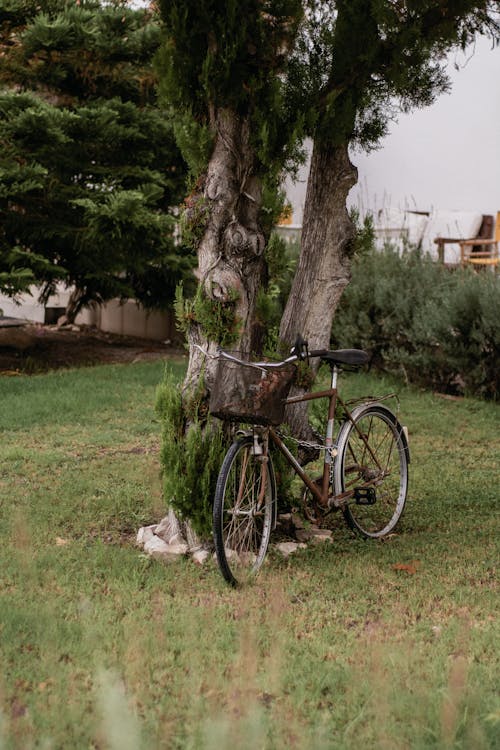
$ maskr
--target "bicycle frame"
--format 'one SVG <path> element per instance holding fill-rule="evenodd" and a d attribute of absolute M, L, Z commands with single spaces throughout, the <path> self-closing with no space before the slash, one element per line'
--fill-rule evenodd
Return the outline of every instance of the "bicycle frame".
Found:
<path fill-rule="evenodd" d="M 352 423 L 379 470 L 381 470 L 381 466 L 368 441 L 358 427 L 345 403 L 338 394 L 337 385 L 339 370 L 335 364 L 332 369 L 331 389 L 323 391 L 318 391 L 287 398 L 285 402 L 286 405 L 304 402 L 321 398 L 329 398 L 328 417 L 325 441 L 325 452 L 321 485 L 321 490 L 304 470 L 273 428 L 269 428 L 269 435 L 272 441 L 284 456 L 288 462 L 317 500 L 320 505 L 326 510 L 332 507 L 341 508 L 354 494 L 354 490 L 332 495 L 329 503 L 329 489 L 331 482 L 331 465 L 337 454 L 333 444 L 336 403 L 340 403 L 348 420 Z"/>

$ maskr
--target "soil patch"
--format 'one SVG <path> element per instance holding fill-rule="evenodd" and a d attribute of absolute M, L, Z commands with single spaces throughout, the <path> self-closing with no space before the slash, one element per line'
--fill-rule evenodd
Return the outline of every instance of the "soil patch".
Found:
<path fill-rule="evenodd" d="M 0 375 L 13 374 L 36 374 L 64 368 L 73 368 L 103 364 L 126 363 L 178 357 L 182 360 L 186 355 L 183 350 L 161 342 L 106 333 L 89 327 L 58 328 L 54 326 L 37 325 L 17 328 L 18 332 L 23 332 L 30 337 L 28 345 L 21 348 L 14 346 L 0 346 Z"/>

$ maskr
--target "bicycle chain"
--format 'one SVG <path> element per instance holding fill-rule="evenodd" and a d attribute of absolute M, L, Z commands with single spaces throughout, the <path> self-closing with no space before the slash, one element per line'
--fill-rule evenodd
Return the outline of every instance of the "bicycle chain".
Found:
<path fill-rule="evenodd" d="M 298 439 L 290 435 L 287 435 L 275 428 L 275 431 L 278 436 L 285 441 L 288 440 L 296 444 L 300 447 L 315 450 L 326 450 L 326 445 L 323 443 L 316 443 Z M 352 399 L 345 404 L 349 406 L 359 403 L 377 403 L 394 398 L 397 403 L 399 412 L 400 405 L 399 396 L 395 393 L 390 393 L 384 396 L 370 396 Z M 334 444 L 330 446 L 330 451 L 336 450 L 338 445 Z"/>
<path fill-rule="evenodd" d="M 322 443 L 316 443 L 309 441 L 301 440 L 290 435 L 285 434 L 276 429 L 275 430 L 276 434 L 284 441 L 289 441 L 294 443 L 301 447 L 316 450 L 326 450 L 326 445 Z M 330 450 L 336 448 L 336 445 L 330 446 Z"/>

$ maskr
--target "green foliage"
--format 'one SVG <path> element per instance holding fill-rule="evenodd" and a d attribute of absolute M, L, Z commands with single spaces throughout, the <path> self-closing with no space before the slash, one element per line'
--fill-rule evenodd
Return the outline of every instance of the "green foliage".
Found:
<path fill-rule="evenodd" d="M 7 271 L 0 271 L 0 292 L 8 296 L 13 297 L 22 292 L 27 292 L 29 288 L 34 282 L 34 277 L 31 270 L 23 267 L 19 268 L 12 267 Z M 3 314 L 0 309 L 0 316 Z M 8 258 L 6 263 L 9 263 Z"/>
<path fill-rule="evenodd" d="M 213 136 L 207 126 L 199 123 L 187 113 L 179 112 L 174 112 L 172 108 L 169 113 L 173 123 L 173 130 L 176 142 L 184 160 L 188 167 L 191 178 L 194 180 L 204 171 L 207 165 L 211 154 L 213 143 Z"/>
<path fill-rule="evenodd" d="M 401 257 L 389 246 L 385 251 L 365 254 L 354 260 L 352 281 L 344 294 L 334 322 L 333 337 L 335 345 L 363 347 L 370 352 L 374 364 L 406 376 L 410 381 L 451 393 L 464 393 L 498 399 L 500 392 L 500 279 L 489 271 L 476 273 L 468 269 L 448 270 L 415 251 L 405 252 Z"/>
<path fill-rule="evenodd" d="M 271 456 L 275 473 L 277 489 L 277 494 L 278 512 L 289 512 L 291 508 L 296 502 L 296 490 L 297 482 L 296 477 L 284 455 L 277 449 L 271 446 Z M 292 441 L 287 441 L 286 436 L 290 434 L 290 430 L 286 424 L 281 424 L 279 430 L 290 452 L 297 458 L 298 448 L 297 444 Z"/>
<path fill-rule="evenodd" d="M 69 3 L 65 0 L 43 0 L 36 2 L 13 0 L 11 13 L 0 14 L 1 35 L 6 42 L 8 55 L 4 56 L 0 81 L 10 86 L 22 83 L 24 88 L 41 91 L 52 90 L 72 101 L 116 97 L 142 105 L 155 102 L 155 78 L 150 61 L 159 45 L 160 28 L 156 17 L 149 10 L 128 8 L 126 3 L 109 3 L 105 5 L 97 0 L 83 0 L 77 3 Z"/>
<path fill-rule="evenodd" d="M 28 276 L 19 277 L 19 263 L 12 261 L 11 250 L 18 245 L 24 249 L 23 265 L 47 298 L 58 280 L 79 289 L 79 306 L 113 297 L 134 297 L 147 307 L 165 307 L 172 299 L 177 281 L 190 278 L 193 260 L 187 247 L 174 244 L 174 223 L 171 208 L 181 201 L 185 183 L 185 165 L 176 147 L 171 123 L 155 102 L 152 57 L 159 43 L 159 22 L 148 12 L 91 2 L 75 5 L 53 2 L 36 5 L 18 3 L 18 16 L 0 17 L 0 42 L 5 42 L 1 80 L 12 89 L 0 90 L 0 137 L 3 147 L 0 157 L 0 274 L 18 275 L 19 283 L 3 282 L 4 290 L 22 289 Z"/>
<path fill-rule="evenodd" d="M 301 139 L 302 115 L 297 109 L 289 106 L 286 100 L 283 73 L 287 66 L 287 50 L 293 42 L 303 11 L 301 0 L 272 0 L 263 7 L 260 0 L 224 0 L 215 4 L 209 0 L 163 0 L 159 3 L 163 22 L 163 42 L 155 60 L 160 79 L 159 88 L 161 99 L 173 107 L 177 141 L 195 179 L 200 175 L 207 163 L 214 125 L 213 116 L 216 111 L 227 108 L 249 121 L 259 171 L 277 176 L 285 164 L 291 165 L 297 158 L 297 144 Z"/>
<path fill-rule="evenodd" d="M 180 283 L 175 290 L 174 310 L 179 331 L 187 334 L 191 326 L 195 324 L 199 326 L 205 335 L 211 340 L 216 342 L 223 347 L 229 346 L 238 338 L 240 331 L 240 322 L 235 313 L 235 306 L 238 299 L 238 292 L 229 289 L 225 299 L 216 298 L 208 295 L 200 285 L 193 297 L 187 299 L 184 295 L 184 286 Z"/>
<path fill-rule="evenodd" d="M 265 331 L 264 350 L 270 354 L 279 350 L 280 346 L 279 339 L 279 327 L 282 314 L 291 286 L 300 249 L 298 243 L 290 243 L 285 241 L 277 232 L 273 232 L 270 237 L 265 250 L 268 269 L 268 281 L 267 288 L 259 290 L 257 300 L 257 319 Z"/>
<path fill-rule="evenodd" d="M 186 198 L 181 214 L 179 223 L 182 239 L 185 245 L 196 251 L 201 240 L 205 232 L 210 216 L 210 208 L 209 201 L 201 193 L 195 193 Z"/>
<path fill-rule="evenodd" d="M 210 532 L 211 524 L 212 502 L 217 478 L 227 446 L 223 433 L 222 424 L 217 420 L 201 420 L 192 400 L 188 408 L 183 405 L 181 391 L 177 378 L 167 372 L 163 383 L 159 386 L 157 394 L 157 411 L 162 422 L 162 436 L 161 461 L 163 478 L 164 496 L 168 504 L 182 518 L 188 519 L 199 534 L 206 537 Z"/>
<path fill-rule="evenodd" d="M 298 104 L 304 114 L 306 131 L 315 139 L 331 145 L 354 143 L 368 149 L 375 147 L 387 130 L 387 125 L 400 111 L 428 105 L 450 86 L 446 72 L 446 55 L 452 47 L 464 47 L 474 40 L 476 33 L 487 33 L 496 38 L 500 30 L 498 3 L 469 0 L 443 4 L 430 0 L 396 3 L 391 0 L 329 0 L 322 2 L 312 1 L 305 3 L 308 10 L 294 48 L 288 70 L 287 97 L 291 106 Z"/>
<path fill-rule="evenodd" d="M 305 361 L 300 361 L 296 363 L 297 374 L 295 380 L 295 384 L 300 388 L 307 390 L 311 388 L 315 380 L 315 376 L 314 372 L 309 364 Z"/>
<path fill-rule="evenodd" d="M 175 316 L 177 329 L 185 335 L 188 333 L 190 324 L 193 319 L 192 308 L 192 299 L 186 299 L 184 296 L 184 290 L 183 283 L 179 282 L 176 287 L 175 291 L 173 307 Z"/>
<path fill-rule="evenodd" d="M 373 251 L 375 244 L 375 235 L 372 215 L 368 212 L 361 220 L 358 208 L 353 207 L 350 211 L 350 217 L 356 228 L 356 232 L 353 251 L 353 256 L 358 258 L 367 254 Z"/>
<path fill-rule="evenodd" d="M 193 309 L 194 319 L 200 326 L 207 338 L 218 343 L 223 347 L 229 346 L 238 339 L 241 324 L 235 312 L 235 307 L 239 297 L 235 290 L 228 290 L 225 299 L 215 298 L 206 294 L 200 286 L 194 299 Z"/>

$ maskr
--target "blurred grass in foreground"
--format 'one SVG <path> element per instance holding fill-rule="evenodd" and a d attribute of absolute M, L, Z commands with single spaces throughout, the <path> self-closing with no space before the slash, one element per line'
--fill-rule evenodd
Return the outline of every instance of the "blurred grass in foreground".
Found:
<path fill-rule="evenodd" d="M 355 538 L 338 517 L 332 545 L 311 548 L 284 561 L 273 553 L 253 587 L 233 592 L 223 582 L 213 562 L 200 569 L 187 559 L 168 566 L 142 556 L 133 544 L 138 526 L 157 521 L 163 514 L 158 456 L 160 427 L 153 411 L 156 385 L 162 377 L 163 363 L 100 367 L 0 381 L 0 571 L 0 748 L 183 748 L 223 750 L 231 748 L 497 748 L 500 744 L 500 702 L 498 696 L 498 589 L 494 571 L 498 558 L 498 406 L 471 400 L 454 401 L 407 389 L 401 391 L 402 421 L 409 426 L 412 453 L 410 499 L 397 535 L 374 544 Z M 344 376 L 344 395 L 383 393 L 394 386 L 370 375 Z"/>

